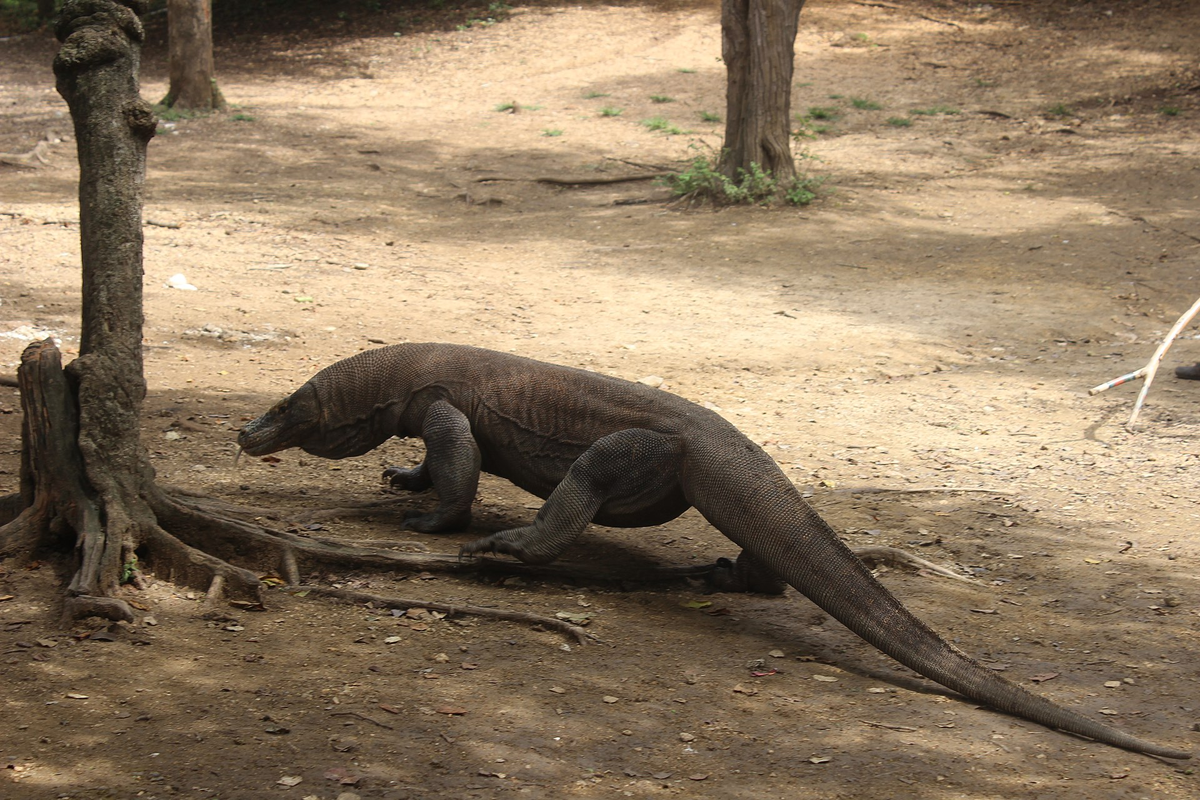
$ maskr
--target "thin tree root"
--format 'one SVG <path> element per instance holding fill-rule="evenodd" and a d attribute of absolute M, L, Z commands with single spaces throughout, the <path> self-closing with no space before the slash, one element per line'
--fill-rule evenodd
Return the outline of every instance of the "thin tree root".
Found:
<path fill-rule="evenodd" d="M 922 572 L 932 573 L 940 576 L 975 585 L 982 585 L 979 581 L 963 576 L 951 569 L 937 564 L 898 548 L 879 545 L 851 547 L 857 557 L 871 566 L 882 564 L 897 568 L 907 568 Z"/>
<path fill-rule="evenodd" d="M 1013 491 L 983 487 L 901 487 L 897 488 L 879 487 L 852 487 L 832 490 L 827 494 L 866 494 L 889 493 L 901 494 L 910 493 L 981 493 L 1002 496 L 1011 496 L 1017 493 Z"/>
<path fill-rule="evenodd" d="M 296 585 L 285 588 L 292 593 L 331 597 L 358 603 L 370 603 L 377 607 L 392 609 L 421 608 L 451 615 L 459 614 L 535 624 L 569 635 L 582 645 L 590 641 L 600 641 L 598 637 L 578 626 L 556 618 L 512 610 L 464 605 L 453 605 L 435 602 L 392 597 L 350 590 L 308 585 Z"/>
<path fill-rule="evenodd" d="M 497 182 L 533 182 L 561 186 L 575 186 L 602 185 L 649 180 L 667 177 L 675 173 L 667 172 L 655 172 L 637 175 L 605 177 L 569 177 L 545 176 L 528 178 L 501 176 L 494 176 L 477 178 L 476 182 L 482 183 Z"/>
<path fill-rule="evenodd" d="M 50 142 L 46 138 L 37 143 L 33 149 L 25 153 L 0 153 L 0 164 L 24 168 L 36 168 L 50 162 L 45 154 Z"/>

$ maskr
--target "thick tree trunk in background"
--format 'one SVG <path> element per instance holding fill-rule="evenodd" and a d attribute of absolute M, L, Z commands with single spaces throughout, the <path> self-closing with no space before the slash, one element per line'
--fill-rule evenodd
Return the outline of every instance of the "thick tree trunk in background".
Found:
<path fill-rule="evenodd" d="M 741 169 L 749 173 L 752 163 L 769 172 L 784 187 L 795 178 L 795 165 L 791 149 L 790 97 L 793 72 L 794 46 L 799 16 L 805 0 L 722 0 L 722 51 L 727 70 L 727 116 L 724 148 L 718 169 L 734 181 L 739 181 Z"/>
<path fill-rule="evenodd" d="M 168 16 L 169 84 L 168 94 L 162 101 L 163 105 L 174 108 L 202 111 L 223 109 L 226 103 L 216 84 L 212 42 L 211 0 L 167 0 Z"/>

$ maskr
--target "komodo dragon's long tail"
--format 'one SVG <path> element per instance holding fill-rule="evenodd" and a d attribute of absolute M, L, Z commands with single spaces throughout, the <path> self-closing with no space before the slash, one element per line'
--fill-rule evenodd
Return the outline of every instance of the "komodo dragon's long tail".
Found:
<path fill-rule="evenodd" d="M 748 452 L 742 449 L 742 476 L 758 485 L 750 494 L 730 486 L 728 468 L 710 476 L 723 479 L 713 483 L 693 472 L 699 483 L 712 490 L 707 500 L 694 496 L 693 503 L 715 526 L 845 626 L 883 652 L 917 672 L 965 696 L 1021 718 L 1129 750 L 1174 759 L 1190 759 L 1189 752 L 1152 743 L 1120 731 L 1061 706 L 998 675 L 950 644 L 904 607 L 876 578 L 803 499 L 777 467 L 746 463 Z M 753 512 L 746 507 L 746 497 L 753 498 Z"/>

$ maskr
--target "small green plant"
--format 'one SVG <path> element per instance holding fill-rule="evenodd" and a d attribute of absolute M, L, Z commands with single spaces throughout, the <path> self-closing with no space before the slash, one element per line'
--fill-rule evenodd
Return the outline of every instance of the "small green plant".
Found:
<path fill-rule="evenodd" d="M 1066 117 L 1073 116 L 1073 112 L 1069 107 L 1062 103 L 1058 103 L 1046 109 L 1046 115 L 1054 117 Z"/>
<path fill-rule="evenodd" d="M 696 73 L 696 70 L 692 68 L 679 68 L 677 71 L 684 74 L 692 74 Z"/>
<path fill-rule="evenodd" d="M 592 99 L 608 97 L 609 93 L 602 92 L 596 91 L 590 91 L 584 94 L 584 99 Z"/>
<path fill-rule="evenodd" d="M 607 106 L 600 109 L 600 115 L 604 117 L 614 117 L 622 115 L 624 109 L 611 106 Z"/>
<path fill-rule="evenodd" d="M 257 121 L 255 117 L 249 114 L 243 112 L 239 112 L 232 115 L 232 121 L 243 122 L 252 122 Z"/>
<path fill-rule="evenodd" d="M 853 35 L 853 39 L 857 42 L 863 44 L 870 44 L 871 40 L 869 35 L 864 33 L 858 33 Z"/>
<path fill-rule="evenodd" d="M 675 99 L 672 97 L 664 95 L 651 95 L 650 98 L 652 102 L 660 104 L 675 102 Z"/>
<path fill-rule="evenodd" d="M 668 135 L 680 135 L 686 132 L 671 123 L 663 117 L 652 117 L 641 121 L 641 124 L 651 131 L 664 133 Z"/>
<path fill-rule="evenodd" d="M 880 110 L 883 108 L 881 104 L 872 100 L 865 98 L 851 98 L 851 103 L 854 108 L 861 110 Z"/>
<path fill-rule="evenodd" d="M 128 583 L 133 579 L 137 572 L 138 568 L 138 558 L 136 554 L 132 554 L 127 561 L 123 563 L 120 576 L 119 583 L 124 584 Z"/>
<path fill-rule="evenodd" d="M 912 124 L 912 119 L 907 117 L 891 117 L 887 119 L 887 124 L 894 127 L 910 127 Z"/>
<path fill-rule="evenodd" d="M 784 198 L 790 204 L 800 206 L 810 205 L 817 197 L 817 190 L 824 181 L 824 178 L 813 178 L 805 176 L 797 178 L 793 185 L 784 192 Z"/>
<path fill-rule="evenodd" d="M 955 115 L 960 113 L 959 109 L 946 105 L 937 105 L 926 108 L 909 110 L 911 115 L 922 116 Z"/>
<path fill-rule="evenodd" d="M 829 99 L 838 100 L 842 99 L 845 96 L 841 94 L 828 94 L 827 96 Z"/>
<path fill-rule="evenodd" d="M 496 105 L 493 110 L 497 112 L 510 112 L 514 113 L 520 110 L 520 105 L 514 101 L 510 101 Z"/>
<path fill-rule="evenodd" d="M 840 110 L 835 107 L 825 107 L 815 106 L 808 109 L 807 115 L 810 119 L 828 121 L 830 122 L 835 121 L 840 117 Z"/>
<path fill-rule="evenodd" d="M 771 174 L 756 163 L 751 162 L 749 170 L 739 169 L 736 181 L 718 171 L 714 160 L 699 155 L 685 171 L 667 177 L 666 182 L 675 196 L 699 200 L 706 199 L 722 204 L 766 204 L 780 197 L 793 205 L 807 205 L 817 198 L 816 190 L 823 181 L 804 175 L 796 178 L 789 186 L 781 187 Z"/>
<path fill-rule="evenodd" d="M 705 122 L 716 123 L 723 121 L 720 115 L 716 113 L 707 111 L 700 111 L 700 119 Z"/>
<path fill-rule="evenodd" d="M 990 88 L 996 85 L 994 81 L 987 80 L 982 78 L 977 77 L 973 79 L 976 86 L 982 88 Z"/>
<path fill-rule="evenodd" d="M 559 129 L 543 129 L 540 135 L 547 137 L 557 137 L 563 135 L 563 130 Z"/>
<path fill-rule="evenodd" d="M 1179 107 L 1169 106 L 1162 106 L 1158 111 L 1163 115 L 1172 117 L 1177 116 L 1181 113 L 1181 109 Z"/>

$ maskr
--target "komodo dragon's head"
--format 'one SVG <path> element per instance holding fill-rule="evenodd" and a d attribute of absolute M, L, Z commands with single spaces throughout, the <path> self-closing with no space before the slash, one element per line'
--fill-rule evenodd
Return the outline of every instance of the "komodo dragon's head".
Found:
<path fill-rule="evenodd" d="M 321 435 L 322 411 L 317 392 L 310 383 L 306 383 L 290 396 L 280 401 L 262 415 L 243 426 L 238 436 L 237 442 L 241 450 L 253 456 L 261 456 L 294 447 L 304 447 Z"/>

